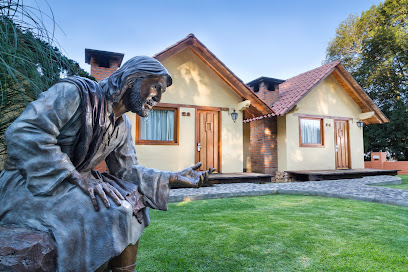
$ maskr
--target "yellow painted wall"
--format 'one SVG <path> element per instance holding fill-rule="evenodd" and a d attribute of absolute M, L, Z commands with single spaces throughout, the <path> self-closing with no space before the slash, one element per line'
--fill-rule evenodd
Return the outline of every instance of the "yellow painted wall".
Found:
<path fill-rule="evenodd" d="M 334 119 L 326 118 L 323 121 L 324 133 L 324 147 L 299 147 L 299 117 L 293 114 L 303 114 L 327 116 L 345 117 L 354 118 L 349 121 L 350 136 L 351 168 L 364 168 L 363 153 L 363 130 L 357 127 L 358 115 L 362 112 L 359 107 L 338 83 L 334 77 L 330 75 L 321 82 L 302 99 L 292 111 L 284 116 L 283 119 L 278 119 L 278 153 L 279 171 L 292 170 L 306 170 L 335 169 L 334 124 Z"/>
<path fill-rule="evenodd" d="M 189 49 L 185 49 L 179 53 L 169 58 L 162 62 L 173 78 L 173 85 L 169 87 L 162 97 L 161 103 L 165 103 L 232 108 L 237 108 L 237 104 L 243 100 L 213 71 L 205 64 Z M 179 145 L 136 145 L 136 151 L 140 165 L 164 170 L 178 171 L 195 164 L 195 109 L 181 107 L 179 113 Z M 235 124 L 227 111 L 222 111 L 221 114 L 221 151 L 222 173 L 243 172 L 243 139 L 242 112 L 239 112 L 238 119 Z M 136 120 L 135 114 L 128 114 L 132 122 L 132 126 L 135 128 Z M 190 112 L 190 116 L 181 116 L 181 112 Z M 132 132 L 133 139 L 135 139 L 135 129 Z"/>
<path fill-rule="evenodd" d="M 286 127 L 286 116 L 279 116 L 277 119 L 277 129 L 278 133 L 277 137 L 278 147 L 278 171 L 283 171 L 287 170 L 287 148 Z"/>

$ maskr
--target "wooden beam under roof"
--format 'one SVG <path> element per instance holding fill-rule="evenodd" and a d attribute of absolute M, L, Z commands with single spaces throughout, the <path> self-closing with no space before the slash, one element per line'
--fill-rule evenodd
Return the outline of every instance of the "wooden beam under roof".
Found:
<path fill-rule="evenodd" d="M 244 100 L 247 99 L 251 101 L 251 105 L 258 111 L 260 116 L 273 113 L 272 109 L 261 99 L 254 93 L 250 90 L 251 89 L 231 71 L 210 51 L 193 35 L 191 34 L 187 36 L 187 37 L 154 56 L 157 60 L 162 61 L 188 48 L 213 71 L 231 88 Z"/>
<path fill-rule="evenodd" d="M 332 73 L 332 74 L 338 82 L 363 111 L 361 112 L 367 112 L 374 111 L 374 116 L 368 119 L 362 121 L 366 124 L 386 123 L 390 121 L 375 104 L 354 79 L 345 69 L 340 63 Z"/>

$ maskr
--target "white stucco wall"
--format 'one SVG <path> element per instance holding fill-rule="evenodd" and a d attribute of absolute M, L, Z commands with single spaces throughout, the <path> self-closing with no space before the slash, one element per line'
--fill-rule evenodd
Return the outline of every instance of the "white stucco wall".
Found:
<path fill-rule="evenodd" d="M 162 97 L 162 103 L 230 108 L 237 108 L 237 104 L 243 101 L 241 97 L 236 94 L 233 89 L 226 84 L 219 76 L 197 57 L 190 49 L 186 49 L 162 62 L 173 78 L 173 85 L 169 87 Z M 165 170 L 177 171 L 187 167 L 192 166 L 195 162 L 195 151 L 196 147 L 195 138 L 195 119 L 196 109 L 188 107 L 181 107 L 179 111 L 179 145 L 136 145 L 136 151 L 140 165 Z M 221 111 L 221 160 L 223 173 L 238 172 L 243 172 L 243 139 L 242 112 L 239 112 L 238 119 L 234 124 L 228 111 Z M 135 139 L 136 133 L 136 116 L 133 114 L 128 114 L 132 122 L 133 129 L 132 132 L 133 139 Z M 181 112 L 189 112 L 191 116 L 182 116 Z"/>
<path fill-rule="evenodd" d="M 329 117 L 341 117 L 352 118 L 349 122 L 351 167 L 354 168 L 364 168 L 363 154 L 364 150 L 363 145 L 363 133 L 362 129 L 357 127 L 356 123 L 361 112 L 361 109 L 338 83 L 334 77 L 330 75 L 309 92 L 297 105 L 295 109 L 283 117 L 278 119 L 278 163 L 279 171 L 292 170 L 309 170 L 332 169 L 336 169 L 335 159 L 334 119 Z M 323 121 L 324 137 L 324 147 L 299 147 L 299 117 L 293 114 L 302 114 L 326 116 Z"/>

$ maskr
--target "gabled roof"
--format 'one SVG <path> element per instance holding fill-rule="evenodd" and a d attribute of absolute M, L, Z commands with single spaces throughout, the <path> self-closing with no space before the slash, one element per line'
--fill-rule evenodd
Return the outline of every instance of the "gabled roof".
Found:
<path fill-rule="evenodd" d="M 279 85 L 279 100 L 271 106 L 276 115 L 283 115 L 287 113 L 305 96 L 324 79 L 331 74 L 332 74 L 343 88 L 358 105 L 362 109 L 362 113 L 374 111 L 374 116 L 363 121 L 367 124 L 380 123 L 384 123 L 389 121 L 386 117 L 359 85 L 340 63 L 340 61 L 335 61 L 291 78 Z"/>
<path fill-rule="evenodd" d="M 301 74 L 291 78 L 287 80 L 279 85 L 279 99 L 272 107 L 274 111 L 277 115 L 283 115 L 290 111 L 297 103 L 323 79 L 327 77 L 334 69 L 334 68 L 341 62 L 338 61 L 329 63 L 317 68 Z"/>
<path fill-rule="evenodd" d="M 191 33 L 187 37 L 153 56 L 156 60 L 162 61 L 188 48 L 204 62 L 211 69 L 244 100 L 251 100 L 251 105 L 247 110 L 252 116 L 267 115 L 272 115 L 273 113 L 271 108 L 262 100 L 239 78 L 223 63 L 203 44 Z"/>

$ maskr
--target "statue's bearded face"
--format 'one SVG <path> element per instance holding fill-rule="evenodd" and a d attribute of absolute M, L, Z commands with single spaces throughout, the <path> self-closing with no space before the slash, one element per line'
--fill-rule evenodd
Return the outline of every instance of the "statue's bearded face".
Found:
<path fill-rule="evenodd" d="M 130 91 L 129 104 L 129 110 L 137 114 L 142 117 L 147 117 L 150 111 L 156 104 L 160 102 L 162 94 L 166 90 L 167 82 L 167 76 L 157 76 L 155 77 L 149 77 L 144 79 L 136 80 L 133 85 Z"/>

